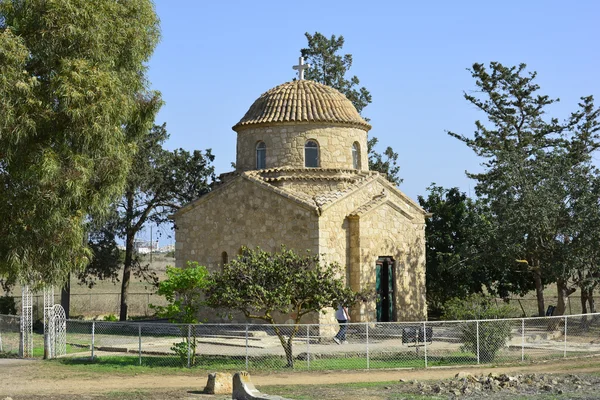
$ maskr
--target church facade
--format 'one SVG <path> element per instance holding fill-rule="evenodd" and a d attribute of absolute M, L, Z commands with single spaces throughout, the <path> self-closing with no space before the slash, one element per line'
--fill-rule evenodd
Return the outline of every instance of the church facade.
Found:
<path fill-rule="evenodd" d="M 334 88 L 302 79 L 282 84 L 261 95 L 233 128 L 237 135 L 236 171 L 221 176 L 221 183 L 209 193 L 180 209 L 173 217 L 176 227 L 176 265 L 183 268 L 187 261 L 196 261 L 214 271 L 238 255 L 242 246 L 261 248 L 270 251 L 277 251 L 282 244 L 298 251 L 321 255 L 326 262 L 338 262 L 348 285 L 356 290 L 376 291 L 375 299 L 350 308 L 352 321 L 406 321 L 426 319 L 425 282 L 425 211 L 379 173 L 368 169 L 367 134 L 371 127 L 358 113 L 350 101 Z M 309 322 L 334 323 L 333 312 L 315 315 Z M 216 317 L 207 315 L 210 321 L 218 321 Z M 282 323 L 291 316 L 281 316 Z"/>

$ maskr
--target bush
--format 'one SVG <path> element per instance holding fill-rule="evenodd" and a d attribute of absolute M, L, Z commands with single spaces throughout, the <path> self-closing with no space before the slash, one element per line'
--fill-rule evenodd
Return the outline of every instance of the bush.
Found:
<path fill-rule="evenodd" d="M 477 354 L 478 349 L 480 362 L 493 362 L 500 349 L 504 347 L 511 337 L 512 323 L 508 321 L 500 320 L 496 321 L 480 321 L 478 328 L 476 322 L 460 324 L 460 339 L 463 344 L 462 350 Z M 444 318 L 450 320 L 484 320 L 508 318 L 512 317 L 518 312 L 515 308 L 505 303 L 497 305 L 493 298 L 479 294 L 475 294 L 463 299 L 453 299 L 444 304 Z"/>
<path fill-rule="evenodd" d="M 116 315 L 112 314 L 108 314 L 103 317 L 103 320 L 106 321 L 114 322 L 118 321 L 118 319 Z"/>
<path fill-rule="evenodd" d="M 16 309 L 16 304 L 14 298 L 10 296 L 5 295 L 5 296 L 0 297 L 0 314 L 11 315 L 15 315 L 17 314 Z"/>

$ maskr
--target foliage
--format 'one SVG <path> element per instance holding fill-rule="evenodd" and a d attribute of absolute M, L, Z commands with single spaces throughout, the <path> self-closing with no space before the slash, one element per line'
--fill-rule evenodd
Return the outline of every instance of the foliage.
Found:
<path fill-rule="evenodd" d="M 71 271 L 77 271 L 87 264 L 91 255 L 86 245 L 85 223 L 89 217 L 102 215 L 111 201 L 122 192 L 135 147 L 131 146 L 123 128 L 135 124 L 147 125 L 148 120 L 138 119 L 138 98 L 157 97 L 147 92 L 146 65 L 159 38 L 159 23 L 151 0 L 112 1 L 52 0 L 0 0 L 0 205 L 0 275 L 13 276 L 31 283 L 62 283 Z"/>
<path fill-rule="evenodd" d="M 357 301 L 361 295 L 354 292 L 349 288 L 345 287 L 344 280 L 338 277 L 341 270 L 340 265 L 333 263 L 323 263 L 318 256 L 308 254 L 300 255 L 282 246 L 279 253 L 270 253 L 259 248 L 253 249 L 243 248 L 242 254 L 224 266 L 222 272 L 214 274 L 206 291 L 206 302 L 209 307 L 240 311 L 249 319 L 260 319 L 274 325 L 274 329 L 285 351 L 289 368 L 293 366 L 292 342 L 298 330 L 302 317 L 313 312 L 320 312 L 327 307 L 337 307 L 337 303 L 349 306 Z M 280 327 L 276 325 L 275 313 L 290 315 L 294 322 L 294 326 L 291 332 L 282 332 Z"/>
<path fill-rule="evenodd" d="M 112 314 L 108 314 L 103 317 L 103 320 L 106 321 L 114 322 L 118 321 L 118 319 L 116 315 L 111 313 Z"/>
<path fill-rule="evenodd" d="M 318 32 L 313 35 L 305 33 L 308 43 L 308 47 L 301 49 L 301 54 L 311 65 L 306 74 L 307 79 L 315 81 L 331 87 L 335 88 L 346 96 L 353 104 L 359 113 L 372 101 L 370 92 L 364 87 L 357 88 L 360 82 L 357 76 L 353 76 L 349 79 L 345 78 L 346 72 L 352 67 L 352 54 L 347 54 L 341 55 L 337 54 L 342 48 L 344 44 L 344 37 L 332 35 L 330 39 Z"/>
<path fill-rule="evenodd" d="M 167 279 L 160 282 L 157 294 L 164 296 L 169 304 L 165 306 L 149 306 L 157 311 L 157 317 L 166 318 L 175 323 L 194 324 L 181 327 L 183 342 L 175 343 L 171 348 L 179 357 L 183 366 L 186 366 L 189 358 L 191 365 L 195 365 L 196 359 L 196 329 L 195 324 L 199 324 L 198 317 L 199 308 L 202 304 L 202 291 L 208 285 L 209 277 L 207 269 L 203 266 L 199 266 L 197 262 L 188 262 L 186 268 L 182 269 L 168 266 L 166 270 Z"/>
<path fill-rule="evenodd" d="M 485 242 L 491 229 L 490 222 L 484 206 L 479 202 L 473 201 L 457 188 L 446 189 L 433 183 L 428 189 L 429 193 L 426 199 L 419 195 L 418 200 L 421 207 L 432 215 L 426 221 L 425 235 L 426 239 L 426 274 L 428 315 L 441 315 L 444 303 L 455 297 L 462 298 L 474 293 L 480 293 L 485 286 L 489 290 L 497 277 L 494 272 L 497 266 L 493 263 L 487 265 L 485 256 L 482 252 L 485 248 Z"/>
<path fill-rule="evenodd" d="M 150 307 L 156 310 L 157 314 L 160 318 L 166 318 L 175 323 L 197 324 L 199 322 L 197 318 L 199 309 L 202 304 L 202 296 L 203 290 L 207 287 L 209 280 L 209 274 L 205 266 L 199 266 L 197 262 L 188 262 L 186 268 L 176 268 L 168 266 L 166 270 L 167 278 L 160 282 L 157 293 L 165 297 L 169 304 L 166 306 L 158 306 L 150 305 Z"/>
<path fill-rule="evenodd" d="M 301 49 L 301 54 L 311 66 L 306 73 L 307 78 L 334 88 L 344 94 L 352 103 L 360 114 L 366 106 L 372 102 L 372 97 L 369 91 L 364 87 L 358 88 L 360 81 L 356 75 L 346 80 L 346 74 L 352 65 L 352 54 L 341 55 L 337 53 L 342 50 L 344 43 L 344 37 L 332 35 L 329 39 L 317 31 L 313 35 L 305 33 L 309 47 Z M 382 155 L 374 149 L 379 140 L 373 136 L 368 142 L 368 149 L 369 169 L 385 174 L 392 183 L 398 185 L 403 182 L 399 175 L 400 168 L 397 164 L 398 155 L 389 145 Z"/>
<path fill-rule="evenodd" d="M 378 138 L 374 137 L 368 140 L 368 155 L 369 169 L 371 170 L 380 172 L 386 175 L 388 180 L 397 186 L 399 186 L 403 181 L 399 174 L 400 167 L 397 163 L 399 155 L 389 145 L 385 150 L 383 154 L 378 153 L 375 148 L 378 142 Z"/>
<path fill-rule="evenodd" d="M 0 298 L 0 314 L 9 315 L 17 315 L 17 312 L 16 305 L 14 297 L 6 295 L 5 295 L 1 297 Z"/>
<path fill-rule="evenodd" d="M 165 125 L 157 125 L 141 134 L 131 136 L 139 138 L 135 142 L 139 150 L 134 159 L 133 166 L 127 177 L 125 193 L 119 200 L 113 203 L 111 217 L 95 225 L 101 226 L 94 234 L 100 237 L 112 234 L 112 242 L 115 247 L 114 238 L 118 237 L 125 241 L 125 253 L 121 291 L 120 321 L 126 321 L 128 306 L 128 291 L 131 274 L 152 283 L 157 283 L 156 275 L 149 270 L 148 264 L 143 264 L 135 252 L 134 241 L 137 234 L 148 223 L 159 225 L 170 222 L 168 216 L 183 205 L 210 191 L 210 185 L 214 179 L 214 168 L 211 164 L 214 159 L 210 149 L 203 152 L 195 149 L 192 153 L 182 149 L 171 151 L 162 148 L 169 136 Z M 120 269 L 119 260 L 115 257 L 111 257 L 97 270 L 88 269 L 87 275 L 97 275 L 111 276 L 111 272 Z M 100 250 L 99 246 L 93 248 Z"/>
<path fill-rule="evenodd" d="M 525 63 L 515 67 L 507 67 L 493 61 L 488 68 L 482 64 L 474 64 L 470 71 L 476 82 L 478 95 L 465 93 L 464 98 L 487 115 L 489 125 L 477 120 L 473 138 L 449 132 L 450 135 L 462 141 L 484 160 L 485 172 L 467 175 L 477 180 L 476 193 L 488 204 L 497 224 L 496 237 L 501 239 L 503 254 L 512 258 L 511 269 L 517 262 L 525 267 L 529 283 L 517 274 L 510 284 L 512 290 L 521 293 L 529 289 L 531 281 L 535 284 L 538 297 L 538 313 L 544 316 L 543 286 L 556 280 L 560 298 L 564 298 L 566 292 L 566 281 L 572 273 L 565 258 L 572 239 L 569 232 L 574 221 L 568 205 L 574 200 L 575 177 L 580 169 L 590 170 L 590 155 L 598 147 L 597 122 L 598 113 L 591 97 L 583 98 L 578 112 L 572 114 L 571 118 L 562 124 L 555 118 L 546 118 L 546 109 L 557 101 L 539 93 L 539 87 L 535 82 L 536 72 L 527 73 Z"/>
<path fill-rule="evenodd" d="M 505 346 L 507 342 L 512 336 L 511 332 L 512 326 L 510 321 L 498 320 L 496 321 L 480 321 L 478 325 L 474 322 L 460 323 L 460 339 L 463 344 L 462 350 L 477 354 L 478 350 L 480 362 L 493 362 L 499 350 Z M 456 298 L 449 301 L 444 305 L 444 318 L 450 320 L 493 320 L 513 317 L 518 314 L 515 308 L 505 303 L 497 305 L 492 297 L 477 293 L 462 299 Z"/>
<path fill-rule="evenodd" d="M 90 232 L 88 244 L 90 246 L 93 255 L 85 270 L 78 272 L 79 283 L 88 286 L 91 290 L 96 284 L 97 280 L 105 281 L 109 280 L 114 283 L 119 282 L 118 275 L 123 263 L 121 252 L 118 247 L 115 238 L 115 233 L 104 227 Z"/>

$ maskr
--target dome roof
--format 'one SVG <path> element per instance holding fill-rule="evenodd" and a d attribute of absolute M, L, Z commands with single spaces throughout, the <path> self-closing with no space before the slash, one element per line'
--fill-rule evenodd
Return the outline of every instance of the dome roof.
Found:
<path fill-rule="evenodd" d="M 251 125 L 267 125 L 294 122 L 316 122 L 352 125 L 367 130 L 371 127 L 359 114 L 351 101 L 334 88 L 309 80 L 297 80 L 282 84 L 262 94 L 252 105 L 245 115 L 233 128 L 234 130 Z"/>

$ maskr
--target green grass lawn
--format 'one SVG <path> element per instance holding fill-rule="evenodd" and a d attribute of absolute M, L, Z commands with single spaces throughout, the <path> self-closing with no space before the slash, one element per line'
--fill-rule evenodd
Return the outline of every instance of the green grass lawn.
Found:
<path fill-rule="evenodd" d="M 80 368 L 86 368 L 91 371 L 140 370 L 147 370 L 162 371 L 187 369 L 178 356 L 142 356 L 140 366 L 140 358 L 136 355 L 112 355 L 110 356 L 100 356 L 92 360 L 88 357 L 82 358 L 76 358 L 72 357 L 55 360 L 55 362 Z M 247 369 L 251 371 L 260 371 L 283 370 L 287 369 L 285 360 L 281 357 L 274 356 L 256 357 L 249 358 L 248 368 L 244 356 L 231 357 L 219 356 L 197 356 L 195 366 L 191 369 L 210 370 L 233 370 Z M 360 370 L 367 369 L 367 360 L 363 357 L 347 357 L 342 356 L 317 359 L 309 361 L 304 360 L 295 360 L 293 369 L 299 371 L 314 370 Z M 369 362 L 368 368 L 377 369 L 425 368 L 424 358 L 412 358 L 395 359 L 389 356 L 379 357 L 375 355 Z M 477 361 L 473 354 L 458 352 L 442 356 L 434 356 L 428 359 L 428 367 L 467 365 L 476 365 Z M 521 358 L 513 357 L 512 362 L 518 362 Z M 504 362 L 509 361 L 503 358 Z"/>

